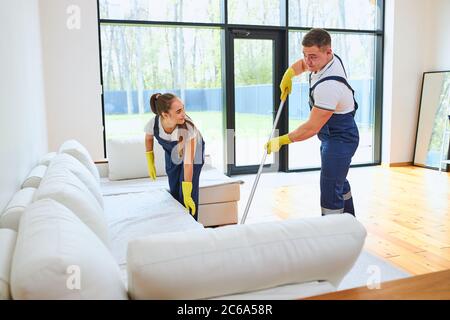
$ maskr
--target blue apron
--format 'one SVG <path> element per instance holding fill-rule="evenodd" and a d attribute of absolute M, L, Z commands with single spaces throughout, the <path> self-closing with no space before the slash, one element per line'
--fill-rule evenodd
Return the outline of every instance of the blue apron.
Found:
<path fill-rule="evenodd" d="M 169 182 L 170 192 L 173 197 L 184 206 L 184 203 L 182 189 L 182 183 L 184 180 L 184 165 L 183 158 L 178 155 L 177 141 L 168 141 L 161 138 L 159 134 L 159 116 L 156 116 L 153 130 L 154 136 L 165 152 L 165 167 Z M 198 205 L 199 193 L 199 178 L 204 162 L 204 148 L 205 144 L 203 139 L 200 135 L 200 141 L 197 141 L 196 151 L 194 158 L 192 184 L 193 186 L 191 195 L 196 207 L 196 213 L 193 218 L 198 221 L 199 203 Z"/>
<path fill-rule="evenodd" d="M 322 215 L 344 213 L 349 213 L 355 216 L 355 212 L 353 202 L 350 185 L 346 177 L 350 167 L 351 160 L 357 149 L 359 142 L 359 133 L 354 118 L 358 105 L 355 99 L 354 91 L 345 78 L 337 76 L 331 76 L 321 79 L 311 86 L 311 73 L 309 79 L 309 100 L 310 110 L 314 105 L 314 101 L 313 92 L 317 85 L 325 81 L 333 80 L 341 82 L 345 85 L 352 91 L 355 111 L 345 114 L 333 114 L 327 122 L 321 129 L 318 134 L 321 144 L 320 150 L 321 154 L 321 173 L 320 177 L 321 203 Z M 345 74 L 345 69 L 340 58 L 335 55 L 341 64 Z"/>

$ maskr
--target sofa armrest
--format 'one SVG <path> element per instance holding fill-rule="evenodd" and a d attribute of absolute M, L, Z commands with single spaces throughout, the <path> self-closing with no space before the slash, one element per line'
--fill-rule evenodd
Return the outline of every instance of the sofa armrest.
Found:
<path fill-rule="evenodd" d="M 354 264 L 363 246 L 366 235 L 364 227 L 352 216 L 345 214 L 322 217 L 245 225 L 226 226 L 222 228 L 172 233 L 158 234 L 134 240 L 128 244 L 127 263 L 129 294 L 133 299 L 201 299 L 260 290 L 282 285 L 315 281 L 328 281 L 336 287 Z"/>

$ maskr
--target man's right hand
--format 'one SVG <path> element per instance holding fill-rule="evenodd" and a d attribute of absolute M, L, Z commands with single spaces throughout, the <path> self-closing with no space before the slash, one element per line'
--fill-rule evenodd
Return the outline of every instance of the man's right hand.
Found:
<path fill-rule="evenodd" d="M 292 89 L 292 79 L 295 75 L 295 70 L 291 67 L 289 67 L 284 74 L 284 75 L 280 84 L 281 94 L 281 100 L 284 101 L 286 100 L 287 96 L 291 93 Z"/>
<path fill-rule="evenodd" d="M 269 154 L 273 152 L 279 152 L 280 148 L 284 145 L 286 145 L 292 143 L 292 142 L 290 139 L 288 134 L 285 134 L 285 135 L 277 137 L 271 139 L 265 144 L 265 148 L 267 152 L 267 154 Z"/>
<path fill-rule="evenodd" d="M 146 152 L 146 156 L 147 162 L 148 172 L 150 179 L 155 180 L 156 180 L 156 170 L 154 162 L 154 155 L 153 151 L 148 151 Z"/>

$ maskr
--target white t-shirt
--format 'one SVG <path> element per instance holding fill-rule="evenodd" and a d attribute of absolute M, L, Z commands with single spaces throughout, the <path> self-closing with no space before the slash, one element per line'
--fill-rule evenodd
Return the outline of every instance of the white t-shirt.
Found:
<path fill-rule="evenodd" d="M 159 136 L 163 139 L 167 141 L 178 141 L 178 132 L 179 128 L 177 126 L 172 133 L 166 133 L 162 126 L 161 119 L 160 117 L 158 122 L 159 128 Z M 200 134 L 198 130 L 188 123 L 186 122 L 188 138 L 190 141 L 190 139 L 199 137 Z M 145 133 L 146 133 L 153 136 L 154 134 L 154 127 L 156 115 L 149 120 L 144 129 Z"/>
<path fill-rule="evenodd" d="M 317 85 L 313 92 L 314 101 L 314 105 L 319 108 L 332 111 L 337 114 L 345 114 L 354 111 L 354 104 L 353 95 L 350 89 L 344 84 L 335 80 L 327 80 Z M 338 76 L 346 79 L 345 72 L 338 58 L 333 55 L 333 59 L 321 70 L 316 73 L 311 73 L 311 86 L 321 79 L 331 76 Z"/>

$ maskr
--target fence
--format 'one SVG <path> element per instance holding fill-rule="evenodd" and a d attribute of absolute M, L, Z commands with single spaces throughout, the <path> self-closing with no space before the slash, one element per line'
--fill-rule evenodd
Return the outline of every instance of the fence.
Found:
<path fill-rule="evenodd" d="M 149 113 L 149 100 L 151 95 L 156 92 L 172 92 L 183 99 L 187 111 L 222 111 L 223 92 L 221 88 L 215 88 L 211 89 L 186 89 L 182 92 L 179 90 L 145 90 L 143 94 L 144 100 L 144 111 Z M 255 85 L 253 86 L 241 86 L 236 88 L 236 112 L 263 115 L 271 115 L 273 106 L 273 96 L 272 85 Z M 372 125 L 374 122 L 374 101 L 373 80 L 353 80 L 349 82 L 355 91 L 355 97 L 359 105 L 355 120 L 361 125 Z M 290 104 L 289 117 L 297 119 L 306 119 L 310 112 L 308 104 L 308 84 L 302 83 L 294 83 L 292 93 L 289 99 Z M 127 103 L 127 96 L 126 91 L 106 91 L 104 97 L 106 115 L 117 114 L 127 114 L 128 110 Z M 138 100 L 137 91 L 132 91 L 132 113 L 138 113 Z"/>

